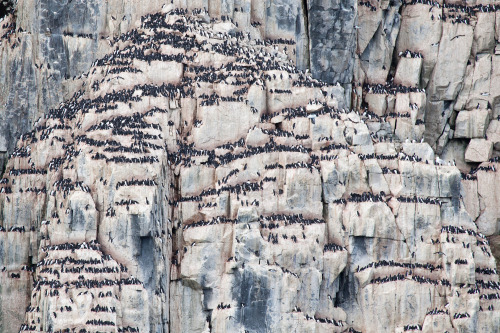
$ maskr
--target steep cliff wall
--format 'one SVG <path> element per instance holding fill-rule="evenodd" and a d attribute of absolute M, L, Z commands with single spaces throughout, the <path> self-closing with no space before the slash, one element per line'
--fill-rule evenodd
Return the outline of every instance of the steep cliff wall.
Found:
<path fill-rule="evenodd" d="M 444 4 L 295 1 L 176 1 L 171 2 L 100 1 L 39 2 L 18 0 L 15 11 L 3 20 L 0 77 L 3 81 L 0 150 L 11 153 L 0 187 L 0 331 L 227 332 L 401 332 L 405 331 L 492 332 L 500 330 L 499 283 L 495 259 L 486 236 L 498 234 L 496 189 L 495 82 L 496 8 Z"/>

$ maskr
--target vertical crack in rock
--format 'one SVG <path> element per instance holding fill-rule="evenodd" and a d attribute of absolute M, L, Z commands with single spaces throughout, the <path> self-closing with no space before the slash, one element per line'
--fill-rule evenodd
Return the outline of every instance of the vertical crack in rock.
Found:
<path fill-rule="evenodd" d="M 308 5 L 307 0 L 303 0 L 301 1 L 303 17 L 305 24 L 304 23 L 305 28 L 306 38 L 307 42 L 305 46 L 306 46 L 306 55 L 305 57 L 306 61 L 305 68 L 300 68 L 300 66 L 297 67 L 302 70 L 311 70 L 311 60 L 310 56 L 311 48 L 310 35 L 309 14 Z"/>

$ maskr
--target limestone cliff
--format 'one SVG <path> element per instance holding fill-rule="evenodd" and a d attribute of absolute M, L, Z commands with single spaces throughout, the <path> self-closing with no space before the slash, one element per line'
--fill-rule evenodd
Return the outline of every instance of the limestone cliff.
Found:
<path fill-rule="evenodd" d="M 498 332 L 500 328 L 499 280 L 489 238 L 499 233 L 496 185 L 498 174 L 496 47 L 498 37 L 497 6 L 461 3 L 280 1 L 131 1 L 17 1 L 1 23 L 0 151 L 10 154 L 0 184 L 0 332 L 30 331 L 57 332 Z"/>

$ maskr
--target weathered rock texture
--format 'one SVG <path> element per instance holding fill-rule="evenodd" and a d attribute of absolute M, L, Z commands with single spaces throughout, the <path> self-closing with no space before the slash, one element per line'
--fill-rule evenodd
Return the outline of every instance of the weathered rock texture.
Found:
<path fill-rule="evenodd" d="M 496 12 L 469 7 L 453 7 L 471 14 L 454 20 L 453 8 L 427 4 L 271 1 L 176 1 L 172 3 L 123 1 L 20 2 L 15 13 L 4 20 L 0 77 L 3 81 L 3 151 L 11 152 L 0 187 L 0 331 L 177 332 L 403 332 L 407 331 L 492 332 L 500 331 L 499 279 L 487 236 L 498 234 L 497 172 L 494 67 Z M 435 153 L 456 158 L 458 167 L 447 163 Z M 16 143 L 12 138 L 29 129 Z M 310 67 L 312 75 L 300 70 Z"/>

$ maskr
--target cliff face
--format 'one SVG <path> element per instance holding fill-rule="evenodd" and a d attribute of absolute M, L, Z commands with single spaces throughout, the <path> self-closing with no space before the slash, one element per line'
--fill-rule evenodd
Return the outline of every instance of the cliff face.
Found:
<path fill-rule="evenodd" d="M 0 150 L 10 154 L 0 186 L 0 332 L 28 331 L 211 332 L 402 332 L 406 331 L 495 332 L 500 330 L 499 280 L 488 237 L 498 234 L 496 134 L 497 125 L 496 42 L 498 38 L 495 7 L 391 2 L 257 1 L 67 1 L 17 1 L 16 10 L 1 22 Z"/>

